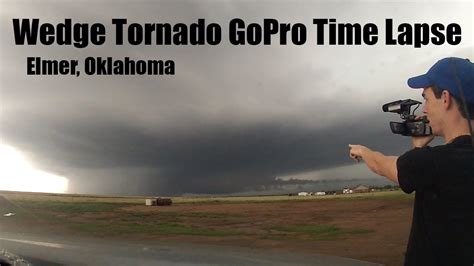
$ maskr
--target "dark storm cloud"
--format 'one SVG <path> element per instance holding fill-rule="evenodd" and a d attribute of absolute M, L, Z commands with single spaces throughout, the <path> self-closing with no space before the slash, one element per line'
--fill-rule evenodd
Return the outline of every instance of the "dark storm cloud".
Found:
<path fill-rule="evenodd" d="M 4 135 L 10 143 L 24 143 L 20 148 L 33 154 L 42 154 L 31 158 L 37 165 L 48 166 L 47 170 L 54 171 L 60 169 L 67 174 L 72 184 L 85 183 L 92 187 L 105 185 L 104 178 L 110 181 L 117 180 L 117 172 L 134 173 L 132 169 L 138 169 L 141 176 L 140 182 L 147 184 L 140 189 L 147 193 L 221 193 L 242 191 L 246 187 L 272 184 L 276 176 L 297 172 L 326 168 L 350 163 L 347 154 L 347 143 L 352 142 L 365 142 L 375 147 L 398 151 L 401 139 L 387 134 L 387 121 L 380 121 L 381 115 L 370 115 L 368 121 L 355 121 L 328 128 L 316 130 L 306 127 L 297 121 L 282 121 L 234 126 L 223 123 L 219 125 L 206 125 L 207 121 L 202 121 L 202 125 L 189 128 L 180 132 L 172 131 L 165 131 L 148 134 L 140 129 L 108 117 L 78 117 L 56 122 L 34 114 L 22 114 L 29 120 L 1 121 L 5 126 Z M 131 176 L 127 179 L 121 180 L 122 186 L 133 184 L 136 180 Z M 82 169 L 96 170 L 85 176 Z M 375 129 L 366 126 L 375 124 Z M 156 182 L 162 184 L 149 187 Z"/>

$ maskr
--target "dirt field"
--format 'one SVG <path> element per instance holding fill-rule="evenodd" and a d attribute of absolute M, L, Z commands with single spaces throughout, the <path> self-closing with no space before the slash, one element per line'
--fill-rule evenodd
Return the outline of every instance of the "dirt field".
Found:
<path fill-rule="evenodd" d="M 398 191 L 352 195 L 309 197 L 291 197 L 285 196 L 263 197 L 233 197 L 173 198 L 174 202 L 172 206 L 146 207 L 142 198 L 120 198 L 24 193 L 0 192 L 0 209 L 2 213 L 15 212 L 15 216 L 0 218 L 1 230 L 20 231 L 35 231 L 46 233 L 78 234 L 105 238 L 163 240 L 186 242 L 216 244 L 334 255 L 393 265 L 402 264 L 411 222 L 413 198 Z"/>

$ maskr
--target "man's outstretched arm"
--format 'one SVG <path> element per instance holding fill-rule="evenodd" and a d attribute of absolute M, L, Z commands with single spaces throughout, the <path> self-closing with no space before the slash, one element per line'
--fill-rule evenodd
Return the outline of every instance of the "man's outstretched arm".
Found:
<path fill-rule="evenodd" d="M 375 173 L 379 175 L 384 176 L 390 180 L 398 184 L 398 179 L 397 162 L 398 156 L 386 156 L 379 152 L 373 151 L 366 147 L 361 145 L 355 145 L 349 144 L 350 152 L 350 157 L 355 159 L 358 163 L 360 159 L 364 160 L 369 169 Z"/>

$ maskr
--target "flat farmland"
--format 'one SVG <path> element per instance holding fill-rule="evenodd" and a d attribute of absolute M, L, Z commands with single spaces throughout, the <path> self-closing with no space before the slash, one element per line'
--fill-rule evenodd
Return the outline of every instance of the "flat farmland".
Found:
<path fill-rule="evenodd" d="M 392 265 L 402 264 L 411 224 L 413 197 L 400 191 L 388 191 L 345 195 L 311 196 L 262 196 L 228 197 L 172 197 L 173 206 L 144 206 L 145 197 L 106 197 L 102 196 L 11 192 L 0 192 L 1 230 L 16 232 L 27 232 L 47 234 L 63 234 L 121 240 L 155 240 L 226 245 L 306 253 L 316 253 L 340 256 Z M 2 215 L 10 212 L 16 215 L 8 217 Z"/>

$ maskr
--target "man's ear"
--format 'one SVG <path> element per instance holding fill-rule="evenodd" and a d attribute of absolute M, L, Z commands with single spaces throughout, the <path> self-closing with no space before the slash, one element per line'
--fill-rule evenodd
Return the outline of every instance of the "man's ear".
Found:
<path fill-rule="evenodd" d="M 453 105 L 453 100 L 452 96 L 449 91 L 445 90 L 442 93 L 441 99 L 443 100 L 443 104 L 447 110 L 448 109 Z"/>

